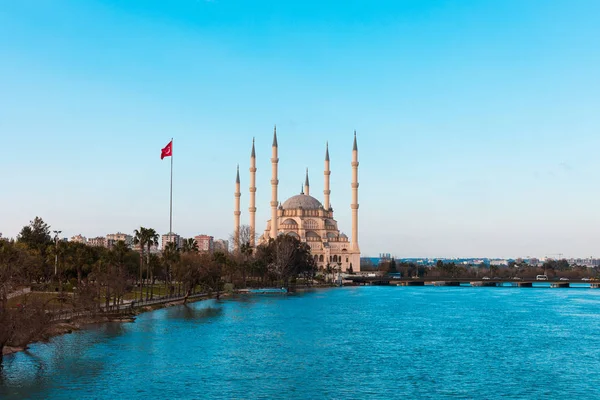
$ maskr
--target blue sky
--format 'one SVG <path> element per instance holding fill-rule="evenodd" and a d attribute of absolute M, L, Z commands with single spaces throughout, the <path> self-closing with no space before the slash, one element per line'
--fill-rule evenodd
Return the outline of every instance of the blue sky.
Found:
<path fill-rule="evenodd" d="M 149 226 L 164 234 L 168 229 L 169 162 L 159 160 L 160 149 L 174 136 L 174 231 L 186 236 L 204 233 L 227 238 L 232 230 L 235 169 L 240 162 L 242 181 L 242 222 L 248 222 L 248 164 L 252 137 L 256 137 L 258 162 L 257 225 L 262 231 L 269 216 L 270 149 L 273 125 L 277 123 L 280 149 L 280 200 L 299 193 L 306 166 L 311 171 L 312 194 L 322 199 L 324 146 L 329 140 L 332 163 L 332 203 L 341 229 L 350 234 L 351 152 L 353 130 L 357 129 L 360 153 L 360 244 L 365 255 L 389 252 L 401 257 L 488 256 L 496 257 L 543 256 L 561 252 L 568 256 L 600 256 L 599 149 L 600 145 L 600 2 L 594 0 L 412 1 L 360 1 L 104 0 L 0 0 L 0 138 L 4 150 L 0 162 L 4 189 L 0 197 L 0 232 L 11 237 L 36 214 L 69 236 L 80 233 L 88 237 Z"/>

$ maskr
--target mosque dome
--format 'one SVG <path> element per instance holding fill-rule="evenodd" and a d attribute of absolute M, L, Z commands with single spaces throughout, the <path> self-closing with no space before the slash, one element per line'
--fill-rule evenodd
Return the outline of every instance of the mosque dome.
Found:
<path fill-rule="evenodd" d="M 288 199 L 282 205 L 283 209 L 296 209 L 301 208 L 307 210 L 316 210 L 322 208 L 322 204 L 315 198 L 309 195 L 299 194 Z"/>

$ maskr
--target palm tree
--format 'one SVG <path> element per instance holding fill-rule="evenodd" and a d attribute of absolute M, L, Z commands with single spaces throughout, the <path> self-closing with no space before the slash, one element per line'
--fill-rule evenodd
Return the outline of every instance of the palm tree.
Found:
<path fill-rule="evenodd" d="M 146 278 L 150 277 L 150 299 L 152 299 L 153 291 L 151 286 L 153 278 L 153 272 L 150 266 L 150 250 L 153 245 L 158 247 L 158 242 L 159 236 L 157 232 L 151 228 L 146 229 L 146 235 L 147 257 L 147 273 Z M 148 300 L 148 289 L 146 295 L 146 300 Z"/>
<path fill-rule="evenodd" d="M 184 239 L 183 243 L 182 250 L 184 253 L 191 252 L 198 252 L 199 250 L 198 245 L 195 239 L 193 238 L 187 238 L 189 239 Z"/>
<path fill-rule="evenodd" d="M 172 242 L 168 242 L 163 250 L 162 254 L 165 266 L 165 284 L 167 287 L 167 293 L 171 295 L 171 289 L 170 289 L 173 266 L 179 259 L 179 252 L 176 243 Z"/>
<path fill-rule="evenodd" d="M 73 255 L 72 256 L 75 267 L 77 274 L 77 282 L 80 286 L 82 281 L 83 267 L 89 264 L 92 257 L 90 247 L 82 243 L 71 243 Z"/>
<path fill-rule="evenodd" d="M 140 253 L 140 263 L 139 274 L 140 296 L 140 301 L 144 300 L 143 299 L 143 280 L 142 273 L 143 275 L 144 253 L 144 249 L 146 244 L 147 238 L 147 229 L 141 226 L 139 230 L 134 230 L 134 244 L 139 245 Z"/>

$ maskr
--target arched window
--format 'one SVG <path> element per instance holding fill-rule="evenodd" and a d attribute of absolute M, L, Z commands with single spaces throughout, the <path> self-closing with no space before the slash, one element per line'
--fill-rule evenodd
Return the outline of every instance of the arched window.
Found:
<path fill-rule="evenodd" d="M 321 239 L 321 238 L 316 232 L 312 231 L 308 231 L 307 230 L 306 235 L 307 240 L 317 240 L 317 241 Z"/>
<path fill-rule="evenodd" d="M 337 263 L 338 259 L 337 255 L 334 255 L 333 258 L 333 262 Z"/>
<path fill-rule="evenodd" d="M 325 256 L 321 255 L 319 257 L 319 262 L 324 262 L 324 257 Z"/>
<path fill-rule="evenodd" d="M 305 221 L 304 222 L 304 228 L 307 229 L 316 229 L 318 228 L 318 224 L 315 220 L 309 219 Z"/>
<path fill-rule="evenodd" d="M 293 232 L 290 231 L 290 232 L 285 233 L 289 236 L 291 236 L 297 239 L 300 239 L 299 235 L 297 233 Z"/>
<path fill-rule="evenodd" d="M 284 220 L 282 224 L 283 225 L 287 225 L 291 227 L 293 226 L 294 228 L 297 227 L 297 222 L 294 220 L 290 218 Z"/>

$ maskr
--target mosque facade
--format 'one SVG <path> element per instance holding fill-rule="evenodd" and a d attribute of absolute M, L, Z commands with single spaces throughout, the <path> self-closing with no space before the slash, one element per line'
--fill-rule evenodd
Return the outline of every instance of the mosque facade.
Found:
<path fill-rule="evenodd" d="M 350 205 L 352 213 L 352 232 L 350 238 L 339 230 L 338 224 L 334 217 L 334 211 L 330 203 L 330 179 L 331 171 L 328 144 L 326 147 L 324 165 L 324 180 L 323 203 L 310 194 L 310 183 L 307 169 L 304 187 L 300 194 L 290 197 L 281 204 L 278 199 L 278 150 L 277 133 L 275 127 L 273 139 L 271 163 L 272 167 L 271 186 L 271 218 L 267 222 L 265 231 L 258 238 L 258 243 L 266 243 L 271 239 L 283 234 L 293 236 L 309 245 L 317 266 L 324 269 L 329 265 L 344 272 L 352 271 L 356 272 L 360 270 L 360 249 L 358 241 L 358 165 L 359 167 L 357 140 L 355 131 L 352 153 L 352 200 Z M 250 244 L 255 247 L 256 221 L 255 217 L 256 209 L 255 199 L 256 189 L 256 154 L 253 140 L 250 162 L 250 193 L 249 222 L 251 235 Z M 240 182 L 238 169 L 236 181 L 234 221 L 234 232 L 239 235 L 240 225 Z"/>

